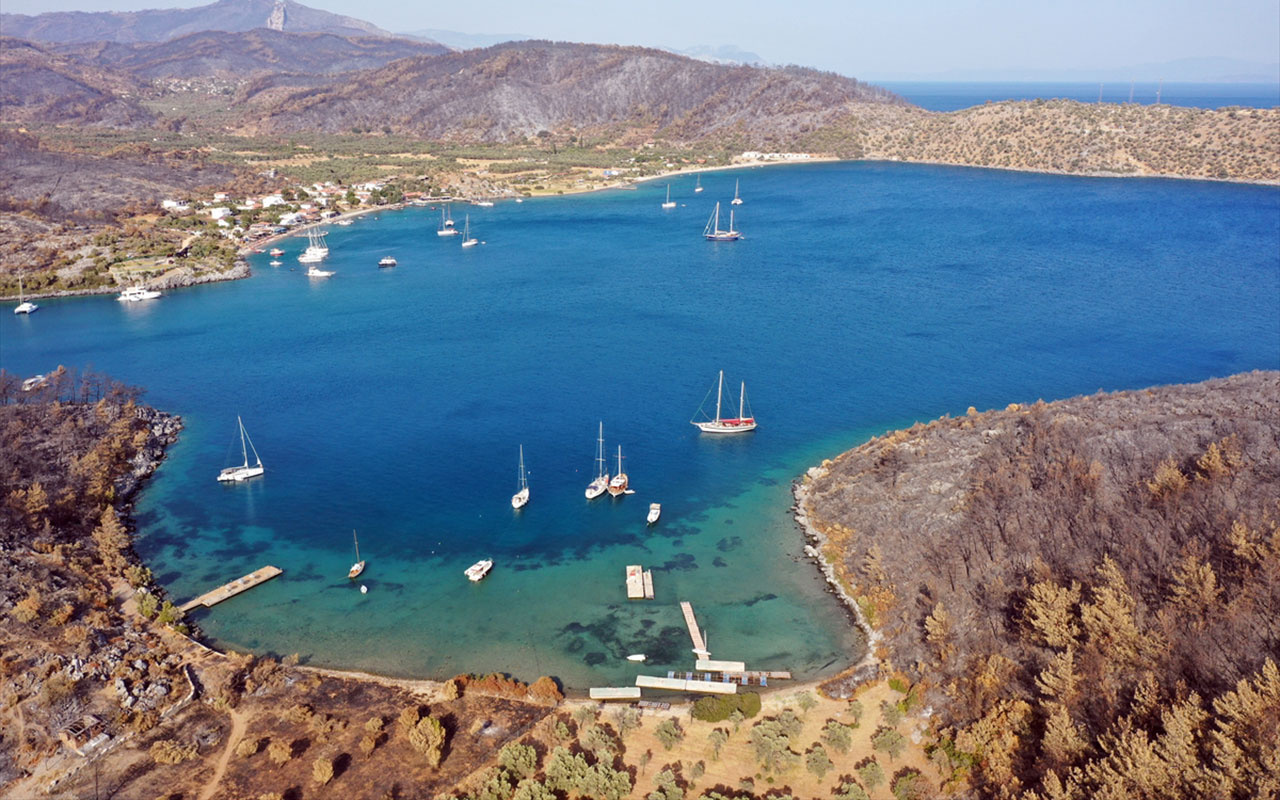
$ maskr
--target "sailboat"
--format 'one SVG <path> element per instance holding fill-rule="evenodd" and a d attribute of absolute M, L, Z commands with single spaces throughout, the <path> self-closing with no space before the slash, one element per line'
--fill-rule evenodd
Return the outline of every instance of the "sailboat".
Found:
<path fill-rule="evenodd" d="M 600 421 L 596 455 L 596 476 L 585 490 L 585 497 L 589 500 L 595 499 L 605 493 L 608 488 L 610 477 L 606 470 L 602 426 Z"/>
<path fill-rule="evenodd" d="M 622 460 L 621 445 L 618 448 L 618 467 L 617 472 L 608 484 L 608 491 L 610 495 L 615 497 L 620 496 L 627 492 L 628 488 L 628 476 L 622 469 Z"/>
<path fill-rule="evenodd" d="M 308 246 L 298 258 L 299 263 L 310 264 L 318 263 L 329 255 L 329 249 L 325 240 L 325 233 L 320 232 L 313 228 L 308 230 Z"/>
<path fill-rule="evenodd" d="M 511 504 L 514 509 L 519 509 L 526 505 L 529 500 L 530 495 L 525 468 L 523 460 L 523 450 L 522 445 L 520 447 L 518 480 L 519 490 L 511 499 Z"/>
<path fill-rule="evenodd" d="M 29 314 L 35 311 L 40 307 L 35 303 L 24 299 L 23 285 L 21 276 L 19 276 L 19 305 L 15 307 L 14 314 Z"/>
<path fill-rule="evenodd" d="M 704 238 L 713 241 L 733 241 L 741 238 L 741 233 L 734 229 L 733 216 L 732 209 L 730 213 L 730 221 L 728 230 L 722 230 L 719 226 L 720 203 L 717 202 L 715 209 L 704 230 Z"/>
<path fill-rule="evenodd" d="M 447 212 L 449 208 L 448 204 L 444 204 L 441 209 L 442 221 L 441 226 L 437 232 L 437 236 L 451 236 L 458 235 L 459 231 L 456 230 L 451 214 Z"/>
<path fill-rule="evenodd" d="M 264 474 L 264 468 L 260 458 L 248 435 L 241 418 L 237 417 L 242 448 L 243 464 L 225 468 L 218 473 L 217 480 L 223 482 L 238 482 Z M 255 464 L 251 465 L 247 454 L 249 449 L 253 450 Z"/>
<path fill-rule="evenodd" d="M 695 193 L 700 193 L 704 190 L 700 183 L 700 174 L 696 178 L 696 182 L 694 190 Z"/>
<path fill-rule="evenodd" d="M 670 186 L 668 183 L 667 188 L 666 197 L 666 201 L 660 206 L 664 209 L 668 209 L 676 207 L 676 203 L 670 199 Z"/>
<path fill-rule="evenodd" d="M 353 532 L 353 541 L 355 549 L 356 562 L 349 568 L 348 578 L 353 579 L 359 576 L 364 570 L 366 565 L 366 561 L 360 559 L 358 544 L 358 538 L 354 529 Z"/>
<path fill-rule="evenodd" d="M 735 179 L 735 194 L 733 199 L 731 202 L 732 205 L 742 205 L 743 201 L 739 195 L 739 181 Z"/>
<path fill-rule="evenodd" d="M 740 394 L 739 415 L 735 418 L 721 418 L 723 383 L 723 369 L 719 373 L 719 381 L 717 391 L 716 415 L 714 419 L 705 421 L 691 420 L 691 424 L 697 426 L 701 431 L 709 433 L 733 433 L 750 431 L 755 429 L 757 425 L 753 416 L 746 416 L 743 411 L 746 405 L 745 394 L 745 381 L 741 387 Z"/>
<path fill-rule="evenodd" d="M 463 240 L 461 244 L 463 248 L 473 247 L 479 243 L 478 239 L 471 236 L 469 228 L 469 215 L 466 215 L 464 225 Z"/>

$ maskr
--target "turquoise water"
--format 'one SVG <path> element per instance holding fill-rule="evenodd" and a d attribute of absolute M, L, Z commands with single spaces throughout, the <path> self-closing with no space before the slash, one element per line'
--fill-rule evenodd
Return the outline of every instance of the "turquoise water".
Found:
<path fill-rule="evenodd" d="M 138 504 L 139 550 L 175 597 L 185 599 L 270 562 L 285 569 L 283 577 L 194 617 L 220 646 L 302 655 L 313 663 L 417 677 L 500 670 L 526 679 L 554 673 L 572 687 L 629 682 L 641 670 L 624 655 L 647 652 L 651 671 L 687 666 L 692 655 L 677 601 L 692 601 L 715 657 L 810 675 L 833 672 L 858 657 L 861 645 L 810 566 L 797 558 L 803 545 L 788 518 L 788 482 L 804 468 L 886 428 L 978 408 L 1280 367 L 1280 189 L 1187 181 L 1079 178 L 917 165 L 841 163 L 708 173 L 694 196 L 692 175 L 672 181 L 673 211 L 659 209 L 667 185 L 467 209 L 483 245 L 468 251 L 435 235 L 437 212 L 408 208 L 331 229 L 333 279 L 310 282 L 295 266 L 306 239 L 288 239 L 282 268 L 253 256 L 253 279 L 172 292 L 151 304 L 123 305 L 108 297 L 44 302 L 30 319 L 0 312 L 0 366 L 24 374 L 86 364 L 149 389 L 148 402 L 185 416 L 187 430 Z M 722 367 L 732 383 L 744 380 L 761 428 L 753 434 L 716 440 L 687 424 Z M 610 453 L 621 443 L 635 496 L 585 502 L 600 419 Z M 246 486 L 215 483 L 235 438 L 240 413 L 269 471 Z M 699 236 L 714 201 L 730 199 L 735 178 L 742 181 L 741 242 L 712 244 Z M 653 568 L 657 600 L 627 603 L 622 572 L 632 562 Z M 521 513 L 509 508 L 523 443 L 533 500 Z M 368 595 L 347 581 L 353 527 L 359 530 Z M 461 572 L 481 556 L 498 561 L 489 579 L 471 586 Z M 649 530 L 643 520 L 650 501 L 663 503 L 663 521 Z M 395 270 L 374 266 L 385 253 L 399 258 Z"/>

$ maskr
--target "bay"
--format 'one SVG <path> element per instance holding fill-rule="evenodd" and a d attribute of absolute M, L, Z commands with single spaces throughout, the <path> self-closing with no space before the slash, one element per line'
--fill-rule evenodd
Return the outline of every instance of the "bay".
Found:
<path fill-rule="evenodd" d="M 1134 82 L 1078 82 L 994 81 L 988 82 L 891 81 L 876 83 L 917 105 L 931 111 L 949 112 L 984 104 L 1009 100 L 1066 99 L 1086 103 L 1102 102 L 1117 103 L 1155 104 L 1157 100 L 1166 105 L 1212 109 L 1234 106 L 1265 108 L 1280 106 L 1280 83 Z"/>
<path fill-rule="evenodd" d="M 310 663 L 422 678 L 501 670 L 525 679 L 553 673 L 571 687 L 631 683 L 634 674 L 687 667 L 693 659 L 677 601 L 691 600 L 715 656 L 809 677 L 833 672 L 857 660 L 863 646 L 801 552 L 803 543 L 788 516 L 789 483 L 806 468 L 883 430 L 966 410 L 1280 367 L 1280 191 L 1273 187 L 1149 179 L 1097 179 L 932 166 L 849 162 L 706 173 L 695 196 L 692 175 L 670 180 L 677 209 L 663 212 L 664 180 L 621 191 L 456 208 L 484 244 L 466 251 L 436 234 L 438 211 L 383 211 L 329 231 L 331 279 L 308 280 L 295 261 L 306 239 L 288 238 L 281 268 L 253 255 L 253 279 L 175 291 L 152 303 L 122 304 L 111 298 L 48 300 L 29 318 L 0 313 L 0 367 L 23 374 L 85 364 L 149 389 L 148 402 L 184 416 L 184 435 L 138 502 L 138 549 L 174 597 L 185 599 L 270 562 L 286 570 L 282 577 L 194 617 L 218 646 L 301 656 Z M 688 424 L 722 368 L 734 390 L 743 381 L 761 429 L 752 434 L 714 439 Z M 611 455 L 621 443 L 635 496 L 585 501 L 599 420 Z M 236 487 L 215 483 L 216 471 L 239 458 L 235 415 L 241 415 L 268 469 L 264 477 Z M 741 181 L 740 243 L 707 243 L 699 235 L 716 199 L 727 212 L 735 180 Z M 654 569 L 655 601 L 626 602 L 622 571 L 634 562 Z M 510 509 L 519 445 L 523 446 L 533 499 L 521 512 Z M 369 565 L 359 582 L 347 581 L 353 527 Z M 470 585 L 461 571 L 483 556 L 498 562 L 489 579 Z M 662 502 L 662 521 L 645 526 L 648 503 Z M 638 651 L 651 657 L 643 668 L 624 659 Z M 377 269 L 382 255 L 395 255 L 399 267 Z"/>

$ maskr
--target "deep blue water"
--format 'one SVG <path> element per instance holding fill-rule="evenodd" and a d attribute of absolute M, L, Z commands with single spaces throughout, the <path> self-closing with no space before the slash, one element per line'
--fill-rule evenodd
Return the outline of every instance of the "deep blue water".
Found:
<path fill-rule="evenodd" d="M 1062 82 L 931 82 L 919 81 L 899 82 L 891 81 L 876 83 L 927 110 L 947 112 L 1002 100 L 1067 99 L 1090 103 L 1098 102 L 1101 88 L 1101 101 L 1109 103 L 1155 104 L 1159 92 L 1160 103 L 1169 105 L 1213 109 L 1231 106 L 1269 108 L 1280 105 L 1280 83 L 1220 83 L 1138 82 L 1132 85 L 1128 82 L 1096 83 Z"/>
<path fill-rule="evenodd" d="M 885 429 L 966 410 L 1280 367 L 1280 189 L 1175 180 L 1082 178 L 918 165 L 844 162 L 707 173 L 696 196 L 691 175 L 671 181 L 676 210 L 658 209 L 667 185 L 468 209 L 483 246 L 468 251 L 434 234 L 438 216 L 425 208 L 384 213 L 330 231 L 332 279 L 311 282 L 295 267 L 304 239 L 288 239 L 282 268 L 255 255 L 253 279 L 181 290 L 139 306 L 104 298 L 46 301 L 30 319 L 0 312 L 0 366 L 23 375 L 86 363 L 149 390 L 148 402 L 184 415 L 187 430 L 139 501 L 139 549 L 176 598 L 183 599 L 270 562 L 286 575 L 195 618 L 223 646 L 302 655 L 314 663 L 421 676 L 500 670 L 525 678 L 555 673 L 572 686 L 630 683 L 640 669 L 622 657 L 645 651 L 652 671 L 687 666 L 691 655 L 677 600 L 691 600 L 717 657 L 809 675 L 838 670 L 862 647 L 800 553 L 802 544 L 787 516 L 788 482 L 807 467 Z M 711 439 L 687 424 L 722 367 L 733 385 L 743 379 L 761 429 L 743 437 Z M 610 452 L 621 443 L 635 496 L 584 501 L 600 419 Z M 229 458 L 240 413 L 269 470 L 250 485 L 220 486 L 213 477 Z M 746 202 L 736 215 L 746 240 L 712 245 L 699 237 L 714 200 L 729 200 L 737 178 Z M 627 603 L 622 573 L 629 562 L 654 567 L 657 600 Z M 509 508 L 521 443 L 530 473 L 532 503 L 519 514 Z M 346 581 L 353 527 L 360 531 L 367 596 Z M 490 579 L 470 586 L 461 571 L 483 555 L 499 562 Z M 663 520 L 650 530 L 643 520 L 650 501 L 663 502 Z M 384 253 L 400 259 L 394 270 L 374 266 Z"/>

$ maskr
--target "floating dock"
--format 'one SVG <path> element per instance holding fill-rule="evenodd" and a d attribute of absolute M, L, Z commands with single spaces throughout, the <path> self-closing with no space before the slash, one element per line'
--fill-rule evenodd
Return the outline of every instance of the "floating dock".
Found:
<path fill-rule="evenodd" d="M 694 646 L 693 651 L 705 659 L 710 657 L 707 650 L 704 637 L 697 624 L 691 604 L 686 601 L 681 601 L 680 605 Z"/>
<path fill-rule="evenodd" d="M 589 697 L 593 700 L 639 700 L 641 697 L 641 689 L 638 687 L 593 687 L 589 689 Z"/>
<path fill-rule="evenodd" d="M 197 597 L 181 606 L 180 610 L 185 613 L 199 606 L 211 607 L 230 598 L 282 574 L 282 570 L 277 567 L 268 565 L 240 578 L 230 582 Z"/>
<path fill-rule="evenodd" d="M 653 599 L 654 595 L 652 574 L 651 570 L 644 570 L 641 565 L 627 565 L 626 570 L 626 589 L 628 599 Z"/>

